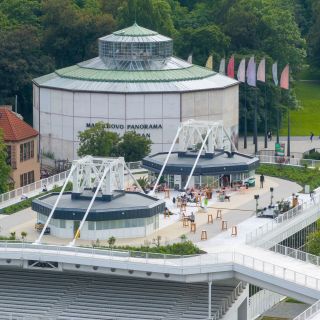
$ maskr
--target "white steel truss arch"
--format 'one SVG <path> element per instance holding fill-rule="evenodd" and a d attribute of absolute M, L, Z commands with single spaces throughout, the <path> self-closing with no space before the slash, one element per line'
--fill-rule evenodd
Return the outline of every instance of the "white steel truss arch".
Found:
<path fill-rule="evenodd" d="M 237 151 L 236 147 L 223 125 L 223 121 L 205 121 L 190 119 L 180 124 L 176 134 L 158 177 L 151 193 L 154 193 L 170 157 L 178 141 L 178 152 L 186 152 L 190 150 L 197 150 L 197 156 L 191 171 L 184 189 L 187 189 L 189 183 L 197 164 L 201 154 L 204 152 L 214 154 L 217 149 L 230 152 Z"/>
<path fill-rule="evenodd" d="M 81 230 L 93 204 L 100 190 L 103 195 L 112 195 L 113 191 L 118 190 L 124 190 L 124 176 L 126 171 L 133 180 L 135 184 L 143 194 L 144 192 L 126 164 L 123 157 L 115 158 L 101 158 L 89 156 L 85 156 L 84 158 L 78 160 L 74 160 L 68 176 L 59 194 L 44 226 L 38 238 L 35 242 L 36 244 L 40 243 L 45 231 L 49 224 L 52 217 L 69 181 L 72 181 L 73 185 L 72 193 L 77 194 L 82 194 L 86 188 L 94 191 L 93 196 L 81 222 L 73 240 L 69 245 L 73 245 L 79 236 Z"/>

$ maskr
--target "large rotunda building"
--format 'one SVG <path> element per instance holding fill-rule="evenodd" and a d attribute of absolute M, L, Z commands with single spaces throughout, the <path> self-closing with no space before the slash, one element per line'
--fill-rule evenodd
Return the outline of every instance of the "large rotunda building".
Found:
<path fill-rule="evenodd" d="M 135 25 L 99 39 L 99 56 L 73 66 L 61 69 L 33 80 L 33 121 L 35 129 L 40 132 L 40 151 L 53 153 L 56 159 L 76 159 L 79 141 L 78 134 L 99 121 L 108 122 L 110 130 L 122 134 L 127 131 L 135 131 L 150 138 L 153 142 L 152 153 L 168 151 L 180 122 L 190 119 L 205 120 L 222 120 L 230 135 L 236 140 L 238 135 L 239 100 L 238 95 L 239 86 L 236 80 L 192 64 L 173 56 L 173 40 L 141 26 Z"/>

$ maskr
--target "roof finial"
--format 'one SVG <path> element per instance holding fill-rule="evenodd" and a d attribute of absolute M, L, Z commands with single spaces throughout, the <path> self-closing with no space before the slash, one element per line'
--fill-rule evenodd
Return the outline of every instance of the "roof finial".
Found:
<path fill-rule="evenodd" d="M 136 10 L 136 4 L 135 7 L 135 20 L 134 25 L 137 25 L 136 19 L 137 21 Z"/>

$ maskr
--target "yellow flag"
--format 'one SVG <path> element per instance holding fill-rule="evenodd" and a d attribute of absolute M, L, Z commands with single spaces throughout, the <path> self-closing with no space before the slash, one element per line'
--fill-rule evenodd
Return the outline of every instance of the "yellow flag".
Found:
<path fill-rule="evenodd" d="M 80 237 L 80 230 L 78 229 L 75 236 L 75 239 L 79 239 Z"/>
<path fill-rule="evenodd" d="M 213 57 L 214 56 L 210 55 L 207 60 L 206 64 L 206 68 L 213 70 Z"/>

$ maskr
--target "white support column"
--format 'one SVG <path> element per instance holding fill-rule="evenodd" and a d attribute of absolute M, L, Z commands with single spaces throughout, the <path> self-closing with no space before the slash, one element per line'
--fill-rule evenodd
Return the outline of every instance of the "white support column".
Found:
<path fill-rule="evenodd" d="M 77 167 L 76 165 L 73 165 L 67 178 L 54 205 L 50 213 L 38 238 L 35 242 L 35 244 L 40 244 L 45 231 L 48 226 L 50 221 L 59 202 L 68 183 L 73 173 Z"/>
<path fill-rule="evenodd" d="M 212 130 L 213 129 L 209 129 L 206 135 L 204 140 L 203 141 L 202 145 L 198 153 L 197 157 L 195 161 L 192 169 L 190 173 L 186 184 L 184 188 L 186 190 L 190 182 L 190 180 L 193 174 L 199 159 L 202 152 L 205 144 Z"/>
<path fill-rule="evenodd" d="M 83 226 L 90 211 L 98 193 L 105 178 L 108 172 L 110 172 L 111 168 L 111 165 L 106 167 L 100 180 L 96 190 L 85 213 L 83 219 L 82 219 L 80 224 L 78 230 L 77 230 L 73 240 L 70 242 L 69 246 L 74 246 L 75 242 L 78 237 Z"/>
<path fill-rule="evenodd" d="M 170 149 L 165 160 L 165 161 L 159 174 L 153 189 L 150 193 L 151 195 L 154 194 L 155 191 L 159 183 L 161 177 L 166 166 L 170 156 L 172 152 L 178 138 L 180 134 L 182 127 L 180 126 L 177 131 L 176 135 L 174 139 Z"/>
<path fill-rule="evenodd" d="M 133 179 L 134 183 L 135 183 L 142 193 L 146 193 L 144 191 L 137 180 L 131 172 L 129 168 L 127 166 L 125 162 L 122 163 L 124 163 L 124 167 L 127 171 L 132 179 Z"/>
<path fill-rule="evenodd" d="M 209 281 L 208 284 L 208 319 L 211 320 L 212 318 L 212 308 L 211 304 L 212 296 L 212 281 Z"/>

